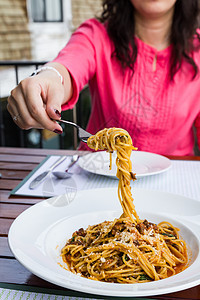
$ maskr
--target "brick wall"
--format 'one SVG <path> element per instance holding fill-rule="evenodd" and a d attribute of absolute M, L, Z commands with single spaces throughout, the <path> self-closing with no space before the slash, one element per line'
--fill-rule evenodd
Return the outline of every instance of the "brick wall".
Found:
<path fill-rule="evenodd" d="M 0 0 L 0 60 L 14 60 L 27 59 L 31 59 L 31 45 L 30 34 L 28 30 L 28 25 L 26 9 L 26 0 Z"/>
<path fill-rule="evenodd" d="M 76 29 L 83 21 L 92 17 L 93 17 L 100 12 L 101 12 L 101 5 L 102 1 L 100 0 L 73 0 L 71 1 L 72 9 L 72 19 L 73 25 Z"/>

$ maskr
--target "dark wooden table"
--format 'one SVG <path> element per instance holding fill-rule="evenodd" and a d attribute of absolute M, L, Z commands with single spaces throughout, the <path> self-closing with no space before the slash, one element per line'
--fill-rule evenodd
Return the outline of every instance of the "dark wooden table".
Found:
<path fill-rule="evenodd" d="M 9 196 L 10 191 L 14 188 L 48 155 L 71 155 L 75 153 L 75 151 L 38 149 L 12 148 L 8 148 L 0 147 L 0 172 L 3 176 L 0 180 L 0 287 L 4 287 L 20 289 L 28 288 L 33 290 L 37 289 L 54 293 L 65 295 L 74 295 L 82 297 L 87 296 L 86 294 L 70 291 L 57 286 L 43 280 L 31 273 L 16 260 L 9 249 L 7 237 L 10 226 L 16 217 L 22 212 L 39 201 L 42 201 L 42 198 L 36 198 L 17 196 Z M 151 297 L 146 298 L 161 299 L 200 299 L 200 284 L 199 286 L 179 292 Z M 172 159 L 197 160 L 200 160 L 200 157 L 168 157 Z M 83 156 L 85 152 L 79 152 Z M 92 298 L 99 298 L 93 295 Z"/>

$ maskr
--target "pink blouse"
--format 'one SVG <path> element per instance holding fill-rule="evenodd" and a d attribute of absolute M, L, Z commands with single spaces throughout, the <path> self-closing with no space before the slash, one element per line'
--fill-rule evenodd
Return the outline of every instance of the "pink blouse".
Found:
<path fill-rule="evenodd" d="M 73 97 L 63 107 L 63 109 L 71 109 L 75 104 L 78 99 L 79 92 L 88 82 L 92 100 L 92 109 L 87 129 L 90 133 L 94 134 L 101 129 L 112 127 L 118 127 L 126 129 L 132 137 L 133 143 L 140 150 L 166 155 L 193 155 L 194 140 L 193 125 L 196 127 L 198 143 L 200 147 L 200 72 L 194 80 L 192 80 L 193 68 L 187 63 L 183 61 L 182 68 L 176 74 L 173 82 L 169 82 L 168 75 L 170 63 L 170 58 L 171 46 L 161 51 L 159 51 L 136 38 L 138 49 L 138 54 L 133 77 L 129 68 L 123 71 L 119 62 L 112 54 L 114 50 L 114 46 L 108 35 L 104 25 L 95 19 L 90 19 L 82 24 L 72 36 L 67 45 L 63 48 L 54 61 L 62 64 L 68 69 L 73 79 Z M 192 55 L 195 61 L 200 69 L 200 49 Z M 153 62 L 156 55 L 156 67 L 153 69 Z M 82 145 L 82 149 L 86 149 L 86 145 Z"/>

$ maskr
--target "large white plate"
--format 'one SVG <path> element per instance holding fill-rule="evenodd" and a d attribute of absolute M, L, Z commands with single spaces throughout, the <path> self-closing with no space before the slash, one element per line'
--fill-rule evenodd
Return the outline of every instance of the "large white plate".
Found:
<path fill-rule="evenodd" d="M 141 218 L 147 218 L 148 220 L 156 223 L 163 220 L 169 221 L 180 228 L 181 235 L 191 250 L 190 266 L 182 272 L 169 278 L 155 282 L 132 284 L 120 284 L 99 282 L 77 276 L 59 265 L 62 261 L 60 257 L 60 251 L 63 246 L 72 233 L 82 227 L 86 228 L 89 225 L 95 224 L 105 220 L 110 220 L 121 215 L 121 209 L 117 197 L 117 193 L 116 189 L 98 189 L 96 190 L 81 191 L 76 194 L 58 196 L 41 202 L 24 211 L 13 223 L 10 229 L 8 238 L 10 247 L 15 257 L 28 269 L 36 275 L 50 282 L 66 288 L 88 293 L 101 295 L 126 297 L 155 295 L 173 292 L 189 288 L 200 284 L 200 253 L 199 249 L 200 245 L 200 202 L 180 196 L 161 192 L 144 190 L 134 190 L 135 204 Z"/>
<path fill-rule="evenodd" d="M 140 177 L 158 174 L 163 172 L 167 170 L 171 167 L 171 161 L 167 158 L 161 155 L 156 154 L 148 152 L 140 151 L 132 151 L 131 157 L 133 173 L 136 173 L 136 177 Z M 93 152 L 84 156 L 80 157 L 78 162 L 79 166 L 85 170 L 99 175 L 103 175 L 112 177 L 116 178 L 116 174 L 117 168 L 115 162 L 116 156 L 116 152 L 113 153 L 113 160 L 112 169 L 109 171 L 110 157 L 109 152 L 101 151 L 98 152 Z"/>

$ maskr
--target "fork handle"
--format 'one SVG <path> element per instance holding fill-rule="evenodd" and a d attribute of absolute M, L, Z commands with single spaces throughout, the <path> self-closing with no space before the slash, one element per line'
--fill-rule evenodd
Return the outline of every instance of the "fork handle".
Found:
<path fill-rule="evenodd" d="M 77 128 L 78 130 L 79 128 L 80 127 L 76 124 L 72 122 L 60 119 L 58 120 L 54 120 L 57 122 L 68 124 L 73 126 Z"/>
<path fill-rule="evenodd" d="M 75 160 L 70 163 L 65 171 L 65 172 L 69 172 L 68 171 L 75 163 L 77 163 L 78 159 L 76 160 Z"/>

